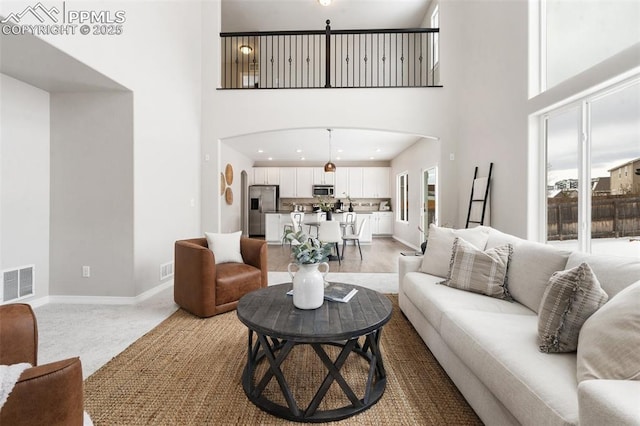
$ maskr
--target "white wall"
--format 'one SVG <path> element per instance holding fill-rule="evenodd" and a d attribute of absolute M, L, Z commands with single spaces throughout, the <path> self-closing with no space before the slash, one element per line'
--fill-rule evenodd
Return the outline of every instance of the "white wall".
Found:
<path fill-rule="evenodd" d="M 133 95 L 126 92 L 97 92 L 93 93 L 60 93 L 51 95 L 51 278 L 50 295 L 135 296 L 133 285 L 133 252 L 134 210 L 133 175 Z M 82 278 L 82 268 L 90 265 L 90 277 Z"/>
<path fill-rule="evenodd" d="M 440 168 L 442 161 L 441 142 L 429 139 L 421 139 L 402 153 L 391 162 L 392 209 L 395 217 L 396 209 L 397 192 L 396 177 L 399 173 L 408 172 L 409 190 L 409 203 L 408 222 L 399 222 L 394 220 L 394 238 L 411 245 L 415 248 L 419 248 L 423 240 L 422 236 L 418 228 L 421 224 L 420 212 L 422 207 L 421 202 L 423 170 L 436 166 Z M 439 194 L 439 198 L 446 198 L 447 194 Z M 443 210 L 438 206 L 438 210 Z"/>
<path fill-rule="evenodd" d="M 454 91 L 451 113 L 447 118 L 447 125 L 456 129 L 457 148 L 456 153 L 457 175 L 455 192 L 443 192 L 444 198 L 457 193 L 458 212 L 455 225 L 464 226 L 474 168 L 479 165 L 479 176 L 487 176 L 489 163 L 494 163 L 491 191 L 491 225 L 503 231 L 526 238 L 528 207 L 527 202 L 528 92 L 528 38 L 527 21 L 528 4 L 526 0 L 508 1 L 492 0 L 480 1 L 465 0 L 461 1 L 442 1 L 440 5 L 442 66 L 441 73 L 443 84 Z M 450 220 L 445 217 L 441 217 L 442 224 Z M 449 178 L 442 176 L 441 182 Z"/>
<path fill-rule="evenodd" d="M 223 171 L 227 164 L 231 164 L 233 168 L 233 180 L 230 186 L 234 196 L 232 205 L 227 204 L 223 195 L 219 195 L 221 221 L 220 232 L 234 232 L 242 229 L 241 218 L 242 195 L 241 176 L 241 172 L 244 171 L 250 176 L 252 176 L 252 171 L 253 161 L 224 143 L 221 143 L 221 150 L 220 161 Z M 217 195 L 221 194 L 218 190 Z"/>
<path fill-rule="evenodd" d="M 30 264 L 35 264 L 35 299 L 49 295 L 49 153 L 49 94 L 46 92 L 0 73 L 0 141 L 0 270 L 18 267 Z"/>
<path fill-rule="evenodd" d="M 94 69 L 127 87 L 133 92 L 133 178 L 131 183 L 134 196 L 133 220 L 134 224 L 133 245 L 134 279 L 126 284 L 126 290 L 118 286 L 120 296 L 138 295 L 160 284 L 159 273 L 160 265 L 173 259 L 173 243 L 178 239 L 201 235 L 199 200 L 200 189 L 201 101 L 202 79 L 210 79 L 209 74 L 203 77 L 201 64 L 202 16 L 202 3 L 198 1 L 143 1 L 137 2 L 75 1 L 66 5 L 78 10 L 109 11 L 124 10 L 126 14 L 122 35 L 114 36 L 83 35 L 47 36 L 45 40 Z M 30 2 L 10 2 L 1 6 L 4 14 L 10 10 L 22 10 Z M 95 292 L 103 295 L 115 295 L 108 285 L 101 285 Z"/>

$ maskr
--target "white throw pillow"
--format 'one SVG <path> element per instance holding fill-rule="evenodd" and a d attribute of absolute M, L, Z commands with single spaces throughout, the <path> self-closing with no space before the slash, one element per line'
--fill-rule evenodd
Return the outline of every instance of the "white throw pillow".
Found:
<path fill-rule="evenodd" d="M 474 228 L 464 229 L 455 229 L 439 227 L 431 224 L 429 230 L 428 244 L 425 252 L 420 270 L 422 272 L 437 276 L 444 277 L 448 277 L 454 241 L 456 237 L 460 237 L 480 250 L 484 250 L 488 237 L 490 228 L 482 226 Z"/>
<path fill-rule="evenodd" d="M 444 283 L 450 287 L 482 294 L 506 300 L 510 300 L 506 279 L 509 260 L 513 249 L 510 244 L 489 249 L 485 251 L 479 250 L 457 236 L 454 241 L 450 272 L 448 278 Z"/>
<path fill-rule="evenodd" d="M 208 247 L 214 254 L 216 264 L 227 263 L 244 263 L 241 253 L 240 246 L 240 240 L 242 231 L 231 233 L 211 233 L 205 232 Z"/>
<path fill-rule="evenodd" d="M 578 382 L 591 379 L 631 380 L 640 380 L 640 281 L 637 281 L 613 297 L 584 323 L 579 336 L 577 352 L 577 378 Z"/>

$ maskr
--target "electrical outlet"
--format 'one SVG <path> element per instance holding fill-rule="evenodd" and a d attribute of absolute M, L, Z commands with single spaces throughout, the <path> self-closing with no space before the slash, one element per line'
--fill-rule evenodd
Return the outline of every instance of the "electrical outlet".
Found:
<path fill-rule="evenodd" d="M 455 160 L 455 155 L 454 153 L 450 153 L 450 160 L 453 161 Z"/>
<path fill-rule="evenodd" d="M 90 266 L 82 266 L 82 277 L 86 278 L 89 277 L 90 277 Z"/>

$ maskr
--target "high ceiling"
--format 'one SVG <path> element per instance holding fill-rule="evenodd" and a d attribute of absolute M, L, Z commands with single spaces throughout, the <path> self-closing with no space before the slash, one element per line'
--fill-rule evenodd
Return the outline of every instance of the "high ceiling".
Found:
<path fill-rule="evenodd" d="M 431 0 L 335 0 L 328 6 L 321 6 L 317 0 L 222 0 L 222 31 L 227 32 L 255 31 L 308 30 L 323 30 L 327 19 L 331 20 L 332 29 L 366 29 L 411 28 L 420 27 Z"/>
<path fill-rule="evenodd" d="M 310 163 L 326 162 L 329 158 L 329 132 L 325 129 L 298 129 L 292 130 L 254 134 L 235 138 L 224 139 L 224 143 L 246 156 L 256 161 L 263 162 L 271 161 L 275 163 L 304 161 Z M 394 158 L 401 152 L 419 140 L 420 136 L 378 131 L 350 129 L 331 129 L 331 158 L 335 163 L 346 162 L 375 161 L 388 161 Z"/>
<path fill-rule="evenodd" d="M 222 28 L 224 32 L 297 30 L 323 30 L 326 20 L 330 18 L 332 29 L 371 29 L 420 27 L 427 12 L 430 0 L 334 0 L 329 7 L 322 6 L 315 0 L 222 0 Z M 301 129 L 264 133 L 226 139 L 222 142 L 255 161 L 281 163 L 304 161 L 310 163 L 326 162 L 329 156 L 328 132 L 325 128 L 312 129 Z M 418 140 L 420 136 L 377 131 L 348 129 L 334 129 L 332 133 L 332 159 L 337 162 L 389 161 Z"/>

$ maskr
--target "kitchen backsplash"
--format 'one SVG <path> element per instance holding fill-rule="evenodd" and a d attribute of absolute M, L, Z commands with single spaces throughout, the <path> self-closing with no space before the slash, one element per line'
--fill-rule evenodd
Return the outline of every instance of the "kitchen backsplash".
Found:
<path fill-rule="evenodd" d="M 314 198 L 280 198 L 279 205 L 279 210 L 286 211 L 293 211 L 294 206 L 302 206 L 305 212 L 309 212 L 313 211 L 313 207 L 318 204 L 318 200 Z M 380 208 L 380 204 L 386 202 L 386 206 L 391 206 L 390 198 L 359 198 L 357 199 L 353 199 L 353 208 L 355 212 L 362 211 L 378 211 Z M 349 205 L 348 200 L 345 198 L 336 198 L 343 202 L 342 210 L 347 212 Z"/>

